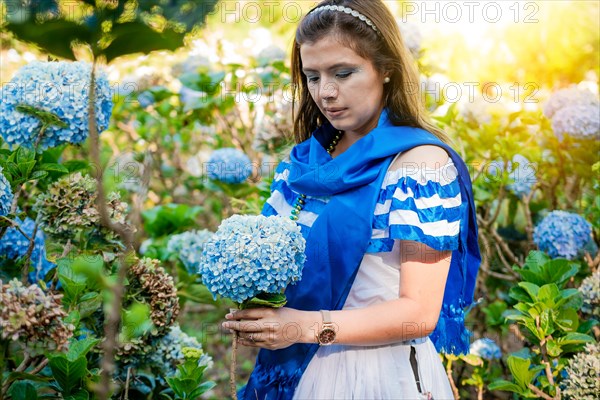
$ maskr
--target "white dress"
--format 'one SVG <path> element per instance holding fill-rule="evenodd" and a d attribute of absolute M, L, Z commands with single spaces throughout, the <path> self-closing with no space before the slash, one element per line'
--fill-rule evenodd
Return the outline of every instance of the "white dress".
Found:
<path fill-rule="evenodd" d="M 345 303 L 343 309 L 359 308 L 398 298 L 400 285 L 399 240 L 413 240 L 421 242 L 437 250 L 452 250 L 456 249 L 460 228 L 458 219 L 463 206 L 456 168 L 450 159 L 447 164 L 435 170 L 418 168 L 387 171 L 376 206 L 372 238 Z M 427 392 L 436 400 L 455 399 L 440 357 L 429 337 L 389 345 L 373 346 L 356 346 L 336 344 L 320 347 L 304 372 L 294 394 L 294 400 L 348 400 L 427 399 Z M 296 195 L 287 186 L 289 164 L 283 162 L 275 175 L 272 195 L 267 202 L 266 209 L 268 214 L 290 215 L 293 201 Z M 309 197 L 297 220 L 302 230 L 309 229 L 328 199 Z M 411 346 L 415 346 L 421 389 L 419 393 L 410 361 Z"/>
<path fill-rule="evenodd" d="M 329 346 L 321 346 L 309 364 L 299 383 L 294 396 L 294 400 L 327 400 L 342 399 L 346 400 L 405 399 L 415 400 L 428 398 L 418 392 L 409 358 L 411 345 L 415 346 L 422 392 L 430 392 L 434 400 L 445 400 L 454 399 L 446 373 L 436 349 L 428 338 L 390 345 L 374 346 L 354 346 L 333 344 Z M 391 252 L 366 254 L 364 258 L 343 309 L 357 308 L 397 298 L 399 291 L 399 266 Z"/>

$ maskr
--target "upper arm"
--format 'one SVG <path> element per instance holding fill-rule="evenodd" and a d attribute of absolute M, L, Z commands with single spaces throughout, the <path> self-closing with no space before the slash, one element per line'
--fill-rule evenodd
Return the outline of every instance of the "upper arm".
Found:
<path fill-rule="evenodd" d="M 417 303 L 424 321 L 429 321 L 426 330 L 433 330 L 441 309 L 452 253 L 451 251 L 438 251 L 422 243 L 414 241 L 400 241 L 400 298 L 407 298 Z"/>
<path fill-rule="evenodd" d="M 392 171 L 404 168 L 407 169 L 421 169 L 425 168 L 430 169 L 439 169 L 447 163 L 449 159 L 448 153 L 443 148 L 432 145 L 421 145 L 423 146 L 418 146 L 402 153 L 395 159 L 390 168 Z"/>

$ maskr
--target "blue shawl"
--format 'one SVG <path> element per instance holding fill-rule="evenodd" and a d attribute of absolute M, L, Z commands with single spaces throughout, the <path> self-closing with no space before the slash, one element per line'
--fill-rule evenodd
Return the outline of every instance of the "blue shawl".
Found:
<path fill-rule="evenodd" d="M 295 146 L 291 154 L 291 165 L 288 184 L 294 191 L 312 196 L 332 196 L 307 234 L 307 257 L 301 281 L 286 288 L 287 306 L 302 310 L 340 310 L 343 306 L 371 238 L 374 209 L 383 179 L 395 155 L 420 145 L 434 145 L 446 149 L 458 170 L 463 202 L 468 203 L 460 224 L 459 248 L 453 252 L 441 313 L 436 329 L 430 336 L 438 351 L 452 353 L 468 353 L 470 333 L 464 327 L 464 309 L 472 304 L 475 284 L 480 261 L 475 210 L 470 179 L 466 165 L 455 151 L 432 134 L 422 129 L 392 125 L 383 112 L 379 126 L 334 159 L 325 150 L 337 131 L 328 123 L 316 130 L 309 139 Z M 278 400 L 291 399 L 302 374 L 319 347 L 315 344 L 295 344 L 280 350 L 260 350 L 255 367 L 247 385 L 240 391 L 240 398 L 248 400 Z"/>

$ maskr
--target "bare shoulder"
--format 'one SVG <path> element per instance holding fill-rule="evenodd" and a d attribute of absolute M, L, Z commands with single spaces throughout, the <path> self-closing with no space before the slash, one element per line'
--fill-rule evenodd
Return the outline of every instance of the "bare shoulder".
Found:
<path fill-rule="evenodd" d="M 403 168 L 419 168 L 438 169 L 447 164 L 449 159 L 449 155 L 443 148 L 433 145 L 421 145 L 404 152 L 398 156 L 390 168 L 391 170 L 395 170 Z"/>

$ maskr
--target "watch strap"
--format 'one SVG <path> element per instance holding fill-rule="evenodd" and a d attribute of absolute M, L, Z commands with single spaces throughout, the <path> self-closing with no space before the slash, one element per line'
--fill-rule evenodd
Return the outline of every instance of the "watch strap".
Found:
<path fill-rule="evenodd" d="M 323 324 L 332 324 L 331 315 L 330 311 L 328 310 L 320 310 L 322 316 Z"/>

